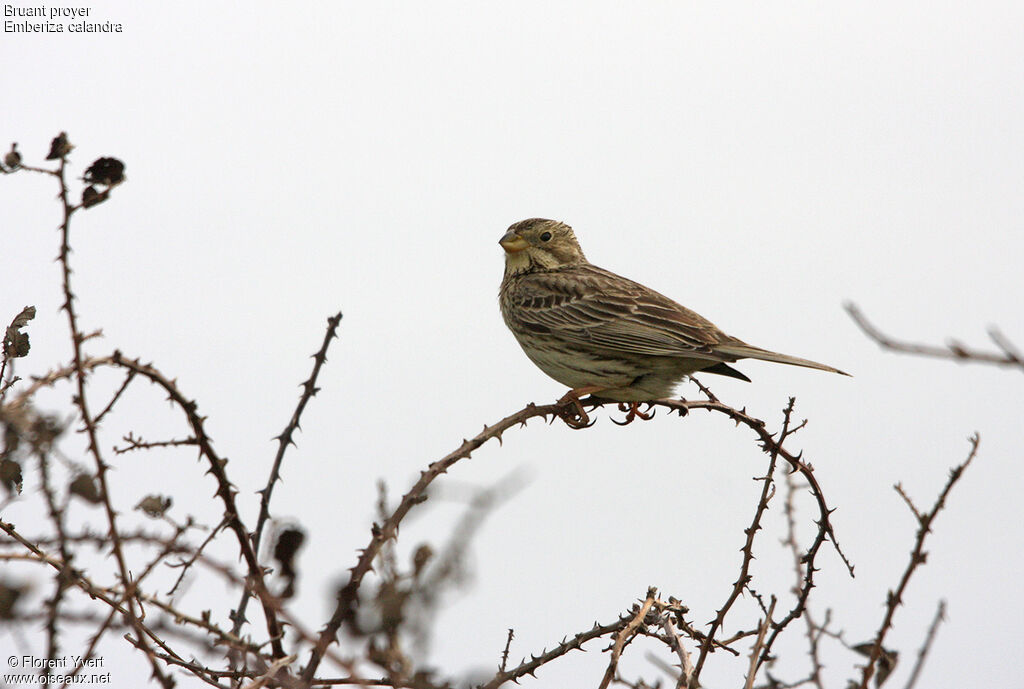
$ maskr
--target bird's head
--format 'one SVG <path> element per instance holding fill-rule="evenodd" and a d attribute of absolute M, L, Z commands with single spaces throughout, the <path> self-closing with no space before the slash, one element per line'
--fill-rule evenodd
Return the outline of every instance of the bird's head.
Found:
<path fill-rule="evenodd" d="M 538 270 L 551 270 L 567 266 L 586 263 L 586 259 L 570 225 L 558 221 L 536 218 L 532 218 L 512 224 L 499 242 L 506 252 L 506 274 L 513 274 Z"/>

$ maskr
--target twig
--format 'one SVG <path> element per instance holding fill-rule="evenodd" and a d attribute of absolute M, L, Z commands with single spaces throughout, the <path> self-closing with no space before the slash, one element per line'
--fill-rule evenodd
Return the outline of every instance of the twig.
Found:
<path fill-rule="evenodd" d="M 514 628 L 509 628 L 505 645 L 501 657 L 501 661 L 499 667 L 499 672 L 505 672 L 509 656 L 511 644 L 514 638 Z"/>
<path fill-rule="evenodd" d="M 658 591 L 653 587 L 648 589 L 646 597 L 635 613 L 626 625 L 616 633 L 609 660 L 608 666 L 598 689 L 607 689 L 615 675 L 619 660 L 624 646 L 627 641 L 641 624 L 654 603 Z"/>
<path fill-rule="evenodd" d="M 67 536 L 64 525 L 66 510 L 59 508 L 50 480 L 49 461 L 45 448 L 36 446 L 40 470 L 41 486 L 50 519 L 54 526 L 61 560 L 69 568 L 72 561 L 72 556 L 68 546 Z M 57 624 L 60 606 L 69 583 L 62 571 L 55 579 L 55 590 L 52 598 L 45 603 L 48 611 L 46 626 L 47 638 L 47 657 L 52 658 L 59 657 L 59 638 Z M 46 675 L 51 674 L 50 668 L 46 668 Z"/>
<path fill-rule="evenodd" d="M 759 627 L 759 631 L 754 645 L 751 651 L 747 677 L 744 685 L 744 689 L 752 689 L 755 678 L 761 662 L 760 662 L 766 634 L 772 623 L 772 616 L 777 600 L 773 595 L 764 620 Z"/>
<path fill-rule="evenodd" d="M 605 625 L 596 624 L 589 630 L 577 634 L 569 639 L 565 639 L 550 650 L 531 657 L 528 661 L 524 660 L 520 665 L 507 671 L 499 672 L 490 680 L 479 689 L 496 689 L 508 682 L 515 682 L 520 678 L 530 675 L 534 675 L 535 671 L 543 665 L 574 650 L 581 650 L 583 644 L 589 641 L 621 630 L 632 621 L 633 616 L 628 615 L 612 623 Z"/>
<path fill-rule="evenodd" d="M 128 359 L 119 351 L 115 351 L 111 358 L 112 364 L 136 372 L 162 387 L 174 403 L 184 412 L 199 446 L 202 455 L 206 457 L 210 465 L 209 473 L 213 474 L 218 485 L 217 494 L 225 505 L 224 519 L 236 537 L 241 555 L 246 563 L 250 580 L 261 601 L 274 659 L 286 656 L 282 644 L 282 630 L 275 614 L 276 604 L 266 585 L 263 571 L 248 536 L 247 530 L 241 520 L 235 499 L 236 490 L 229 480 L 225 470 L 227 460 L 219 456 L 205 430 L 202 417 L 198 415 L 196 402 L 188 399 L 181 393 L 174 382 L 168 379 L 151 365 Z"/>
<path fill-rule="evenodd" d="M 976 434 L 969 439 L 971 448 L 965 461 L 951 470 L 949 478 L 930 511 L 921 515 L 917 518 L 919 526 L 908 564 L 895 591 L 890 591 L 887 597 L 886 612 L 871 649 L 868 662 L 864 665 L 859 687 L 863 689 L 868 689 L 868 684 L 875 671 L 875 666 L 882 654 L 883 643 L 886 635 L 891 626 L 897 607 L 902 603 L 903 595 L 914 571 L 927 560 L 923 547 L 925 539 L 930 531 L 932 523 L 937 515 L 943 508 L 950 491 L 977 454 L 980 441 L 980 435 Z"/>
<path fill-rule="evenodd" d="M 105 548 L 110 544 L 106 536 L 87 529 L 81 532 L 66 534 L 66 543 L 86 543 L 99 548 Z M 140 530 L 130 532 L 122 532 L 122 542 L 127 543 L 132 542 L 143 543 L 151 545 L 166 546 L 168 542 L 166 537 Z M 46 546 L 57 545 L 60 541 L 59 537 L 40 536 L 29 539 L 37 546 Z M 184 544 L 172 552 L 187 552 L 188 548 Z M 11 543 L 0 541 L 0 547 L 14 545 Z"/>
<path fill-rule="evenodd" d="M 197 661 L 188 661 L 172 652 L 161 652 L 150 649 L 146 652 L 154 658 L 158 659 L 168 665 L 177 666 L 187 670 L 192 675 L 212 686 L 222 689 L 231 689 L 227 686 L 215 680 L 217 675 Z M 143 651 L 143 646 L 138 639 L 126 634 L 123 638 L 131 645 Z"/>
<path fill-rule="evenodd" d="M 331 618 L 320 634 L 318 642 L 311 651 L 310 658 L 302 673 L 303 681 L 310 683 L 328 646 L 336 640 L 336 636 L 342 625 L 354 616 L 357 603 L 357 594 L 363 579 L 370 570 L 373 562 L 386 542 L 395 537 L 399 525 L 405 516 L 413 507 L 426 499 L 426 491 L 433 481 L 461 459 L 469 457 L 471 453 L 489 440 L 496 438 L 500 441 L 502 435 L 507 429 L 539 416 L 556 415 L 562 408 L 558 403 L 541 406 L 531 404 L 482 431 L 470 440 L 465 440 L 457 449 L 431 464 L 421 474 L 419 479 L 403 497 L 391 516 L 381 524 L 374 524 L 371 541 L 361 553 L 356 565 L 351 568 L 349 582 L 338 592 L 338 601 Z"/>
<path fill-rule="evenodd" d="M 787 492 L 784 507 L 787 526 L 786 535 L 784 542 L 792 554 L 795 579 L 793 592 L 799 595 L 804 581 L 804 557 L 796 536 L 795 495 L 797 490 L 792 474 L 786 473 L 786 480 Z M 809 608 L 805 607 L 803 612 L 806 628 L 806 634 L 808 641 L 808 654 L 811 659 L 811 672 L 809 680 L 818 689 L 825 689 L 821 678 L 822 664 L 819 653 L 818 634 L 819 629 Z"/>
<path fill-rule="evenodd" d="M 94 420 L 94 424 L 100 424 L 102 420 L 110 411 L 126 390 L 136 375 L 134 371 L 129 371 L 124 381 L 105 408 L 98 414 Z"/>
<path fill-rule="evenodd" d="M 341 311 L 328 319 L 327 329 L 321 346 L 317 353 L 313 355 L 314 361 L 313 369 L 309 377 L 302 385 L 303 390 L 298 403 L 286 427 L 277 437 L 278 447 L 266 486 L 261 491 L 261 502 L 256 527 L 252 535 L 252 548 L 258 554 L 265 525 L 269 515 L 269 507 L 274 486 L 280 478 L 280 469 L 288 446 L 295 444 L 291 436 L 300 428 L 300 420 L 307 403 L 319 390 L 315 384 L 322 367 L 327 361 L 326 355 L 331 340 L 337 337 L 337 329 L 342 318 Z M 244 590 L 236 610 L 233 631 L 237 635 L 245 621 L 245 613 L 249 598 L 248 592 Z"/>
<path fill-rule="evenodd" d="M 925 662 L 928 653 L 934 641 L 939 626 L 945 618 L 946 604 L 944 600 L 940 600 L 934 617 L 929 627 L 924 643 L 918 652 L 918 656 L 913 667 L 911 674 L 906 683 L 905 689 L 913 689 Z"/>
<path fill-rule="evenodd" d="M 286 657 L 278 659 L 267 668 L 266 672 L 245 686 L 244 689 L 260 689 L 268 684 L 267 683 L 273 680 L 278 671 L 295 661 L 298 656 L 291 655 Z"/>
<path fill-rule="evenodd" d="M 197 439 L 193 437 L 160 441 L 146 441 L 130 432 L 121 439 L 128 444 L 124 447 L 113 446 L 114 454 L 123 454 L 138 450 L 145 450 L 158 448 L 188 446 L 194 446 L 198 445 Z"/>
<path fill-rule="evenodd" d="M 264 673 L 248 684 L 243 689 L 259 689 L 266 686 L 267 682 L 271 682 L 276 674 L 281 670 L 294 662 L 298 656 L 294 655 L 289 655 L 288 657 L 280 658 L 273 661 Z"/>
<path fill-rule="evenodd" d="M 53 386 L 58 382 L 65 379 L 70 379 L 76 372 L 75 364 L 69 364 L 52 370 L 41 376 L 31 376 L 31 383 L 27 384 L 12 401 L 8 407 L 15 409 L 24 407 L 40 389 Z M 112 363 L 110 357 L 88 357 L 81 362 L 81 370 L 88 371 Z"/>
<path fill-rule="evenodd" d="M 661 620 L 661 626 L 667 637 L 670 649 L 675 652 L 680 660 L 680 671 L 678 679 L 676 683 L 676 688 L 681 689 L 689 685 L 692 680 L 694 668 L 690 655 L 684 647 L 678 631 L 672 621 L 670 615 L 662 615 Z"/>
<path fill-rule="evenodd" d="M 745 541 L 741 549 L 742 554 L 740 572 L 726 601 L 717 612 L 704 641 L 701 645 L 694 673 L 688 685 L 694 689 L 698 686 L 700 673 L 712 648 L 712 641 L 717 631 L 723 624 L 726 616 L 733 605 L 750 581 L 749 568 L 754 558 L 753 544 L 756 533 L 761 528 L 760 521 L 774 493 L 774 482 L 773 477 L 779 453 L 777 448 L 781 447 L 789 433 L 789 426 L 795 400 L 792 396 L 783 412 L 783 426 L 777 444 L 773 444 L 768 468 L 763 479 L 762 491 L 750 525 L 745 531 Z"/>
<path fill-rule="evenodd" d="M 432 560 L 431 568 L 420 578 L 417 587 L 418 591 L 424 599 L 423 604 L 428 609 L 436 605 L 434 600 L 447 582 L 458 579 L 460 567 L 466 552 L 474 536 L 486 521 L 487 517 L 501 505 L 516 496 L 522 488 L 523 482 L 517 471 L 513 472 L 485 488 L 481 489 L 471 499 L 468 508 L 456 524 L 452 527 L 451 534 L 445 546 Z"/>
<path fill-rule="evenodd" d="M 911 343 L 894 339 L 871 324 L 855 304 L 848 303 L 843 306 L 861 330 L 884 349 L 903 353 L 955 360 L 962 362 L 975 362 L 1006 366 L 1015 366 L 1024 370 L 1024 361 L 1019 350 L 996 328 L 989 328 L 988 335 L 1002 351 L 1001 354 L 970 349 L 953 339 L 944 347 L 934 345 Z"/>
<path fill-rule="evenodd" d="M 45 553 L 19 533 L 12 524 L 0 521 L 0 530 L 6 533 L 35 555 L 39 563 L 48 565 L 64 575 L 71 584 L 79 588 L 92 598 L 100 600 L 124 618 L 126 626 L 147 638 L 162 649 L 166 647 L 162 639 L 137 616 L 132 616 L 123 601 L 127 603 L 128 597 L 122 592 L 103 588 L 96 585 L 80 571 L 67 567 L 65 563 Z M 145 652 L 152 665 L 160 654 L 156 653 L 148 642 L 127 637 L 133 645 Z M 158 677 L 165 676 L 161 668 Z M 135 601 L 135 594 L 132 594 L 131 601 Z M 124 582 L 127 588 L 131 582 Z"/>
<path fill-rule="evenodd" d="M 655 401 L 654 406 L 664 406 L 682 415 L 687 414 L 690 410 L 701 409 L 722 413 L 736 423 L 745 425 L 758 435 L 763 450 L 767 452 L 776 452 L 807 480 L 812 494 L 815 498 L 819 508 L 820 525 L 824 530 L 824 534 L 820 541 L 829 540 L 852 577 L 854 573 L 854 567 L 843 552 L 837 540 L 829 517 L 833 510 L 828 507 L 824 494 L 813 473 L 813 468 L 802 460 L 802 454 L 794 455 L 781 446 L 767 430 L 765 422 L 746 413 L 745 409 L 739 410 L 717 401 L 666 400 Z M 807 552 L 816 553 L 821 544 L 819 543 Z"/>
<path fill-rule="evenodd" d="M 170 565 L 172 567 L 181 567 L 181 572 L 172 587 L 168 590 L 166 595 L 172 596 L 180 585 L 189 569 L 201 556 L 206 547 L 226 525 L 226 521 L 223 519 L 217 526 L 210 530 L 210 534 L 207 537 L 191 555 L 188 560 Z"/>
<path fill-rule="evenodd" d="M 260 654 L 260 647 L 253 643 L 248 642 L 231 633 L 222 629 L 205 617 L 199 618 L 185 613 L 181 611 L 155 596 L 147 595 L 140 596 L 145 602 L 162 610 L 172 617 L 179 624 L 187 624 L 202 630 L 216 638 L 217 643 L 254 655 Z"/>

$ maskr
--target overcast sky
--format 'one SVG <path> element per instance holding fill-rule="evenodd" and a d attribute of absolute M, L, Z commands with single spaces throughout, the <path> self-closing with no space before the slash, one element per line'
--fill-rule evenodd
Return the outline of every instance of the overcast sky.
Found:
<path fill-rule="evenodd" d="M 27 163 L 41 164 L 54 134 L 68 130 L 75 176 L 100 154 L 124 159 L 128 180 L 107 203 L 75 216 L 73 263 L 83 330 L 104 329 L 88 350 L 99 355 L 117 348 L 156 364 L 198 401 L 253 520 L 270 461 L 330 314 L 345 316 L 275 499 L 276 515 L 298 521 L 309 531 L 295 611 L 316 629 L 328 616 L 330 589 L 368 541 L 377 478 L 397 497 L 428 463 L 527 402 L 550 403 L 565 390 L 532 366 L 501 322 L 496 300 L 504 260 L 497 241 L 510 223 L 538 215 L 571 223 L 592 262 L 650 285 L 753 344 L 829 363 L 852 373 L 853 379 L 756 361 L 737 365 L 754 383 L 704 378 L 724 401 L 777 425 L 789 395 L 810 425 L 796 437 L 833 507 L 835 531 L 857 570 L 851 580 L 834 552 L 823 550 L 815 613 L 827 606 L 851 643 L 871 639 L 910 551 L 916 524 L 891 485 L 900 481 L 921 507 L 929 505 L 978 430 L 981 451 L 942 513 L 888 641 L 904 658 L 892 682 L 901 687 L 940 598 L 949 609 L 919 687 L 1020 686 L 1016 658 L 1024 644 L 1021 372 L 883 353 L 860 333 L 841 308 L 850 299 L 891 334 L 939 344 L 951 336 L 984 348 L 991 324 L 1024 347 L 1020 268 L 1024 247 L 1024 8 L 1018 3 L 535 3 L 94 2 L 90 20 L 122 23 L 117 34 L 4 34 L 0 43 L 0 148 L 16 140 Z M 749 433 L 706 413 L 616 428 L 603 410 L 587 432 L 535 422 L 484 448 L 441 480 L 437 502 L 402 531 L 401 552 L 445 535 L 474 489 L 517 475 L 526 485 L 490 516 L 473 545 L 473 588 L 447 600 L 426 660 L 459 676 L 495 667 L 510 626 L 515 659 L 619 614 L 652 585 L 684 601 L 696 622 L 709 621 L 730 590 L 766 462 Z M 22 173 L 0 179 L 0 320 L 33 303 L 32 352 L 18 374 L 40 373 L 70 358 L 56 262 L 59 216 L 52 179 Z M 189 452 L 119 456 L 112 491 L 126 507 L 149 491 L 172 494 L 176 513 L 217 522 L 214 485 Z M 141 385 L 120 420 L 104 431 L 107 448 L 129 428 L 154 439 L 184 432 L 155 390 Z M 755 585 L 784 592 L 791 581 L 779 503 L 759 539 Z M 606 661 L 598 645 L 547 667 L 529 687 L 596 686 Z M 704 684 L 737 687 L 742 664 L 714 657 Z M 829 686 L 843 687 L 854 659 L 829 651 Z M 799 677 L 804 659 L 796 629 L 783 675 Z M 105 653 L 140 668 L 139 658 L 114 637 Z M 626 656 L 622 671 L 658 676 L 637 652 Z M 233 606 L 236 594 L 192 590 L 181 602 L 186 608 L 214 594 Z M 800 517 L 813 519 L 813 502 L 803 499 Z"/>

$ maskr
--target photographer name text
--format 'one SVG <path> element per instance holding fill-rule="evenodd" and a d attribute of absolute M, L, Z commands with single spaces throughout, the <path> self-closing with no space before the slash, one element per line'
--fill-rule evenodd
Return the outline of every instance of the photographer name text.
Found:
<path fill-rule="evenodd" d="M 99 656 L 85 657 L 78 655 L 69 655 L 53 658 L 49 658 L 30 655 L 12 655 L 7 658 L 8 667 L 14 668 L 49 669 L 104 668 L 104 658 Z"/>

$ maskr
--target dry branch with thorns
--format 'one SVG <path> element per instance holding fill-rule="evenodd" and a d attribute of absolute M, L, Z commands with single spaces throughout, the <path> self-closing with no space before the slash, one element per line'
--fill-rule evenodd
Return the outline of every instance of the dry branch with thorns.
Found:
<path fill-rule="evenodd" d="M 430 464 L 392 507 L 382 489 L 376 522 L 337 594 L 333 612 L 318 632 L 290 610 L 288 593 L 276 595 L 269 584 L 270 567 L 258 556 L 274 512 L 272 497 L 304 411 L 318 391 L 317 381 L 341 321 L 341 313 L 331 316 L 293 413 L 281 431 L 252 526 L 244 519 L 242 499 L 230 478 L 228 461 L 213 444 L 197 403 L 158 367 L 117 351 L 105 356 L 89 355 L 85 346 L 97 334 L 83 332 L 71 280 L 71 219 L 109 199 L 125 178 L 123 162 L 101 157 L 86 170 L 80 203 L 72 202 L 67 170 L 71 143 L 63 132 L 50 145 L 54 169 L 26 164 L 9 156 L 5 173 L 39 173 L 57 181 L 62 217 L 58 258 L 71 353 L 69 362 L 24 382 L 13 374 L 13 361 L 28 356 L 33 307 L 23 309 L 5 330 L 0 371 L 0 422 L 5 430 L 0 470 L 8 495 L 6 502 L 39 500 L 47 525 L 27 531 L 0 518 L 0 561 L 36 566 L 32 583 L 46 582 L 53 590 L 38 613 L 23 610 L 18 601 L 30 595 L 30 586 L 0 578 L 0 619 L 19 630 L 42 624 L 43 655 L 57 657 L 75 627 L 91 630 L 82 648 L 83 659 L 95 657 L 117 632 L 146 659 L 152 680 L 169 689 L 184 675 L 219 689 L 334 686 L 451 687 L 454 681 L 444 671 L 418 666 L 405 650 L 405 640 L 420 632 L 414 607 L 432 611 L 444 587 L 458 584 L 461 562 L 483 515 L 513 492 L 507 483 L 481 493 L 448 539 L 418 546 L 408 568 L 400 563 L 393 548 L 406 517 L 429 499 L 428 489 L 483 445 L 536 419 L 565 422 L 575 429 L 606 401 L 590 398 L 572 403 L 530 404 L 489 426 Z M 818 647 L 824 639 L 841 638 L 829 629 L 831 610 L 820 626 L 809 608 L 823 546 L 828 542 L 852 577 L 853 566 L 841 550 L 826 497 L 810 463 L 786 444 L 806 424 L 793 422 L 795 399 L 788 399 L 777 433 L 749 412 L 724 403 L 698 381 L 701 398 L 652 401 L 646 412 L 626 408 L 625 422 L 650 419 L 658 407 L 692 422 L 697 410 L 722 415 L 749 431 L 768 458 L 753 516 L 743 534 L 738 572 L 712 620 L 702 625 L 687 619 L 685 596 L 662 596 L 655 587 L 612 621 L 564 637 L 556 644 L 515 662 L 514 630 L 509 628 L 503 649 L 495 649 L 495 672 L 477 686 L 492 689 L 519 682 L 600 638 L 608 644 L 604 671 L 587 681 L 587 686 L 657 686 L 656 680 L 622 678 L 619 663 L 637 639 L 653 639 L 673 664 L 659 657 L 651 662 L 669 673 L 676 688 L 696 689 L 712 656 L 737 664 L 748 686 L 824 686 Z M 128 506 L 115 504 L 108 473 L 113 467 L 101 441 L 100 422 L 117 415 L 126 394 L 143 380 L 154 385 L 180 414 L 185 427 L 173 438 L 153 441 L 129 431 L 114 454 L 192 448 L 204 463 L 223 513 L 213 526 L 171 519 L 171 497 L 148 495 L 135 507 L 159 526 L 149 529 L 125 527 Z M 753 586 L 754 547 L 765 514 L 778 492 L 776 469 L 789 469 L 783 488 L 788 530 L 784 543 L 793 555 L 795 583 L 791 592 L 763 593 Z M 923 542 L 952 487 L 978 450 L 975 438 L 969 458 L 954 473 L 931 510 L 922 513 L 907 500 L 920 525 L 910 563 L 888 600 L 884 619 L 869 649 L 859 684 L 864 689 L 890 654 L 882 644 L 912 573 L 924 562 Z M 802 616 L 813 668 L 807 677 L 788 684 L 768 674 L 779 637 Z M 184 609 L 176 593 L 187 577 L 229 585 L 239 602 L 225 620 L 208 611 Z M 35 406 L 37 392 L 67 387 L 77 429 L 86 437 L 85 457 L 66 458 L 61 449 L 66 430 L 56 416 Z M 292 526 L 274 533 L 273 558 L 291 585 L 298 573 L 297 555 L 305 533 Z M 796 538 L 795 494 L 806 486 L 816 504 L 815 536 L 803 547 Z M 98 506 L 105 514 L 103 532 L 70 522 L 72 500 Z M 948 356 L 1022 365 L 1014 348 L 993 334 L 1004 355 L 994 358 L 951 347 Z M 231 532 L 235 564 L 209 554 L 211 544 L 224 532 Z M 95 374 L 114 371 L 120 383 L 109 399 L 92 386 Z M 149 584 L 160 569 L 178 570 L 174 583 L 165 594 Z M 21 492 L 29 458 L 39 474 L 39 492 Z M 108 548 L 115 566 L 104 570 L 91 555 Z M 941 608 L 913 673 L 916 678 L 941 616 Z M 896 348 L 891 340 L 878 336 L 851 306 L 851 314 L 884 345 Z M 376 606 L 379 622 L 369 625 L 359 613 Z M 259 621 L 246 617 L 250 599 L 258 606 Z M 723 636 L 727 616 L 736 632 Z M 935 356 L 933 350 L 903 349 Z"/>

